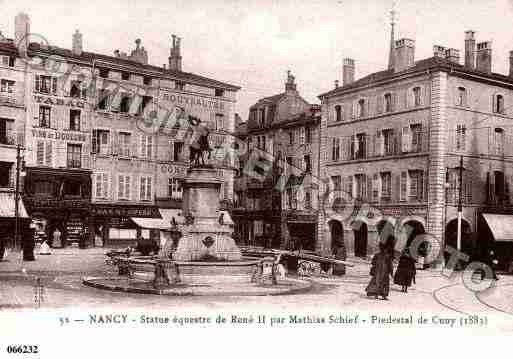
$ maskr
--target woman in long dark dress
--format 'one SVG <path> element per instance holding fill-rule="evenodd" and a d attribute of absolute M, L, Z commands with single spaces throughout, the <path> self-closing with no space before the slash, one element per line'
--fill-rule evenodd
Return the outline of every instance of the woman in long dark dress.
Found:
<path fill-rule="evenodd" d="M 408 248 L 405 248 L 400 258 L 394 277 L 394 284 L 400 285 L 402 288 L 402 292 L 407 292 L 407 288 L 412 285 L 412 281 L 414 280 L 416 272 L 415 264 L 415 260 L 411 256 Z"/>
<path fill-rule="evenodd" d="M 390 279 L 393 273 L 392 257 L 385 244 L 380 242 L 379 245 L 379 252 L 372 258 L 370 275 L 372 276 L 371 280 L 366 288 L 367 296 L 374 296 L 376 300 L 380 295 L 384 301 L 387 299 L 389 293 Z"/>

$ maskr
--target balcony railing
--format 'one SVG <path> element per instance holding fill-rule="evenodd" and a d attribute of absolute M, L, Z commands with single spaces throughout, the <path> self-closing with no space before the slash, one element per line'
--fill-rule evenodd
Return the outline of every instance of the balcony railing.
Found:
<path fill-rule="evenodd" d="M 10 131 L 6 133 L 0 133 L 0 144 L 7 145 L 16 145 L 17 143 L 17 136 L 16 132 L 12 131 Z"/>
<path fill-rule="evenodd" d="M 0 95 L 0 105 L 17 105 L 18 103 L 15 97 L 13 96 Z"/>
<path fill-rule="evenodd" d="M 377 158 L 393 156 L 399 156 L 418 153 L 423 153 L 428 151 L 428 141 L 427 132 L 415 132 L 408 136 L 403 136 L 399 133 L 390 133 L 386 134 L 384 133 L 380 136 L 372 135 L 345 137 L 340 139 L 340 145 L 334 147 L 331 141 L 330 161 L 336 162 L 341 161 L 363 160 Z"/>

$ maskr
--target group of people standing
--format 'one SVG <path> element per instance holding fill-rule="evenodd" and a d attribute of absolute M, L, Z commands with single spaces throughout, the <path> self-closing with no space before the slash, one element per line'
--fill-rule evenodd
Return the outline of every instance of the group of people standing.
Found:
<path fill-rule="evenodd" d="M 371 279 L 366 289 L 367 296 L 376 298 L 380 297 L 384 300 L 388 299 L 390 287 L 390 280 L 393 275 L 394 284 L 401 285 L 401 291 L 406 293 L 408 288 L 415 282 L 416 271 L 415 260 L 410 254 L 409 249 L 405 248 L 401 254 L 395 274 L 393 265 L 394 255 L 393 247 L 389 246 L 382 242 L 379 243 L 379 252 L 372 258 L 370 274 Z"/>

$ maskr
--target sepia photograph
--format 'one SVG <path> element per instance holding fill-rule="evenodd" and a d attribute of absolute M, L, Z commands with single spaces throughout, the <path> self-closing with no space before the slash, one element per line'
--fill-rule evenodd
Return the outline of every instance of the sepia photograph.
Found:
<path fill-rule="evenodd" d="M 431 332 L 442 336 L 513 333 L 513 60 L 513 0 L 261 0 L 0 1 L 0 217 L 0 358 L 57 358 L 70 356 L 90 358 L 105 346 L 128 357 L 143 355 L 142 338 L 162 343 L 170 336 L 190 349 L 197 344 L 187 330 L 219 348 L 224 339 L 221 329 L 234 330 L 245 340 L 273 327 L 288 337 L 284 342 L 301 342 L 295 331 L 315 328 L 317 335 L 336 342 L 352 330 L 353 335 Z M 179 353 L 152 346 L 151 354 Z M 119 352 L 120 330 L 130 331 Z M 111 344 L 84 345 L 94 340 L 103 343 L 112 333 Z"/>

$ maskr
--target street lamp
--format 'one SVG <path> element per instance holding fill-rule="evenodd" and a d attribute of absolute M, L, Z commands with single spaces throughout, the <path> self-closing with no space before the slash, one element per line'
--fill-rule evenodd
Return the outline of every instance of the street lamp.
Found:
<path fill-rule="evenodd" d="M 463 170 L 466 170 L 463 166 L 463 156 L 460 156 L 460 161 L 459 166 L 454 168 L 455 169 L 459 171 L 459 192 L 458 203 L 457 236 L 457 250 L 461 252 L 461 237 L 462 215 L 462 182 Z"/>

